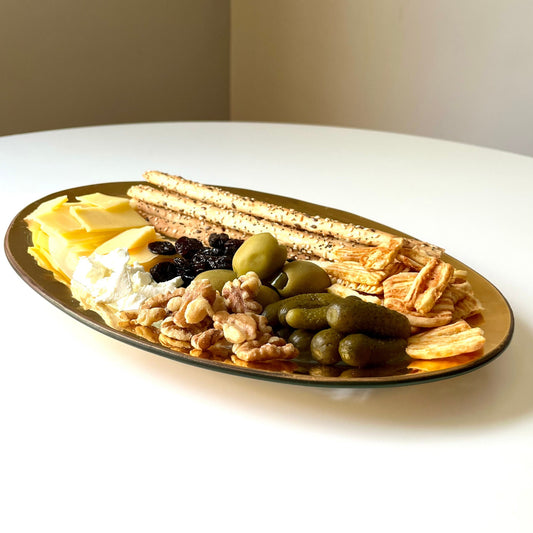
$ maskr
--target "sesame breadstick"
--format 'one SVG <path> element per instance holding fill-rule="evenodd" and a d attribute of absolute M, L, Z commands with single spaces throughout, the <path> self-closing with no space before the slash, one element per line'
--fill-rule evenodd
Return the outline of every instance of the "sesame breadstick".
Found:
<path fill-rule="evenodd" d="M 357 260 L 368 247 L 360 245 L 356 245 L 329 237 L 316 234 L 286 226 L 237 211 L 223 209 L 214 205 L 190 199 L 190 198 L 166 191 L 162 191 L 148 185 L 133 185 L 128 191 L 128 195 L 133 199 L 157 206 L 173 210 L 190 217 L 197 218 L 211 222 L 249 234 L 268 232 L 272 234 L 280 243 L 306 253 L 313 254 L 326 259 L 336 260 L 341 253 L 343 258 Z"/>
<path fill-rule="evenodd" d="M 231 239 L 246 239 L 249 235 L 234 229 L 210 222 L 186 216 L 171 210 L 145 203 L 145 202 L 132 199 L 131 202 L 132 207 L 155 228 L 158 233 L 164 236 L 177 239 L 183 236 L 196 238 L 204 243 L 208 243 L 208 238 L 211 233 L 226 233 Z M 294 259 L 307 260 L 315 260 L 319 259 L 316 255 L 303 253 L 288 246 L 288 256 Z"/>
<path fill-rule="evenodd" d="M 317 216 L 312 216 L 303 212 L 232 193 L 213 186 L 205 185 L 176 176 L 156 171 L 144 172 L 144 177 L 149 183 L 198 201 L 209 203 L 218 207 L 232 210 L 259 217 L 279 224 L 314 233 L 331 236 L 338 239 L 370 246 L 387 246 L 395 236 L 381 231 Z"/>
<path fill-rule="evenodd" d="M 183 215 L 165 208 L 146 203 L 146 202 L 133 199 L 131 202 L 132 207 L 156 229 L 156 231 L 162 235 L 173 238 L 177 238 L 184 236 L 197 238 L 203 242 L 207 242 L 208 234 L 215 233 L 226 233 L 230 238 L 237 239 L 245 239 L 248 235 L 242 232 L 222 225 L 192 217 Z"/>

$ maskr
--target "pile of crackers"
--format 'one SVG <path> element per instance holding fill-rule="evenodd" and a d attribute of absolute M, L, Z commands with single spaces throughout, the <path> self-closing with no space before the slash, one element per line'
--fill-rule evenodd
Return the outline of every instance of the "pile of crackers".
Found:
<path fill-rule="evenodd" d="M 470 326 L 465 320 L 481 313 L 483 308 L 467 279 L 467 271 L 457 270 L 443 259 L 443 249 L 419 240 L 299 211 L 206 185 L 177 176 L 151 170 L 143 175 L 147 183 L 135 185 L 127 191 L 133 206 L 158 232 L 174 239 L 185 235 L 206 242 L 209 234 L 225 232 L 232 238 L 243 238 L 267 231 L 288 248 L 290 257 L 313 261 L 324 269 L 333 281 L 329 291 L 344 296 L 355 295 L 407 315 L 413 332 L 406 352 L 421 363 L 413 363 L 413 370 L 432 370 L 459 363 L 466 360 L 463 354 L 479 355 L 485 341 L 482 329 Z M 439 360 L 439 365 L 428 365 L 428 361 Z M 461 355 L 462 358 L 458 363 L 452 359 Z"/>

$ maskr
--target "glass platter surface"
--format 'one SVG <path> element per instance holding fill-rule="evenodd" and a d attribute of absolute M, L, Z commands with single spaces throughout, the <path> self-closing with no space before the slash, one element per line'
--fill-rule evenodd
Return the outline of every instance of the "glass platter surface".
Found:
<path fill-rule="evenodd" d="M 510 306 L 498 289 L 482 276 L 447 254 L 442 258 L 458 269 L 467 269 L 469 282 L 486 310 L 471 325 L 480 326 L 484 331 L 486 342 L 482 351 L 464 364 L 438 370 L 413 373 L 405 368 L 390 368 L 362 370 L 339 367 L 324 369 L 309 360 L 296 361 L 291 363 L 277 362 L 240 366 L 232 363 L 194 357 L 167 348 L 125 331 L 118 331 L 108 326 L 97 313 L 83 309 L 72 296 L 68 287 L 54 279 L 51 273 L 39 267 L 33 258 L 27 252 L 27 247 L 32 245 L 31 235 L 23 219 L 42 202 L 61 195 L 67 195 L 71 201 L 77 196 L 98 191 L 110 195 L 125 196 L 129 187 L 140 182 L 110 182 L 74 188 L 56 192 L 40 199 L 22 209 L 11 223 L 7 231 L 4 244 L 7 258 L 15 270 L 26 283 L 49 302 L 77 320 L 98 331 L 123 342 L 173 360 L 211 370 L 223 372 L 245 377 L 298 385 L 330 387 L 378 387 L 414 384 L 454 377 L 477 369 L 493 360 L 505 350 L 511 339 L 514 327 L 514 318 Z M 318 215 L 382 230 L 402 236 L 406 235 L 394 229 L 350 213 L 286 197 L 237 188 L 222 187 L 232 192 L 292 208 L 314 215 Z"/>

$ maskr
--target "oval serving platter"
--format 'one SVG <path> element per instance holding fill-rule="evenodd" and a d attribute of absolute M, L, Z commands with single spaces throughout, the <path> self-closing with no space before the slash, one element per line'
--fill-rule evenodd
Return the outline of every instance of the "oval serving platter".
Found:
<path fill-rule="evenodd" d="M 405 368 L 389 368 L 360 371 L 353 369 L 337 369 L 333 372 L 320 372 L 318 365 L 310 361 L 276 362 L 244 366 L 239 366 L 232 363 L 199 358 L 180 353 L 144 339 L 126 331 L 118 331 L 108 326 L 97 313 L 83 309 L 72 296 L 68 287 L 54 279 L 51 273 L 39 267 L 33 258 L 27 252 L 27 248 L 32 245 L 31 235 L 23 219 L 43 202 L 61 195 L 68 195 L 69 199 L 85 194 L 96 192 L 125 197 L 127 189 L 138 182 L 111 182 L 68 189 L 51 194 L 32 203 L 19 212 L 10 225 L 5 236 L 5 249 L 7 258 L 15 270 L 27 284 L 48 301 L 77 320 L 98 331 L 128 344 L 177 361 L 211 370 L 252 378 L 300 385 L 330 387 L 378 387 L 414 384 L 454 377 L 474 370 L 492 361 L 505 350 L 511 339 L 514 327 L 513 313 L 508 303 L 499 290 L 486 279 L 457 260 L 447 255 L 442 257 L 456 268 L 468 270 L 468 278 L 476 295 L 481 301 L 485 309 L 481 318 L 477 318 L 475 324 L 483 328 L 486 340 L 483 350 L 476 359 L 461 365 L 433 371 L 413 372 Z M 407 235 L 389 227 L 350 213 L 281 196 L 243 189 L 223 187 L 230 191 L 305 212 L 378 229 L 402 236 Z"/>

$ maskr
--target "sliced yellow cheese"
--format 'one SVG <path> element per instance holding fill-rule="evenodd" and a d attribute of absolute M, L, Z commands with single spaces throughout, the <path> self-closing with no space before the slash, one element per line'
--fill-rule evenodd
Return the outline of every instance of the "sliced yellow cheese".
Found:
<path fill-rule="evenodd" d="M 40 229 L 37 229 L 32 231 L 32 238 L 34 246 L 44 249 L 48 249 L 49 243 L 49 236 L 45 232 Z"/>
<path fill-rule="evenodd" d="M 175 256 L 163 256 L 154 254 L 148 249 L 147 245 L 129 250 L 130 259 L 129 260 L 129 265 L 137 262 L 142 265 L 145 270 L 148 271 L 156 264 L 163 261 L 171 261 Z"/>
<path fill-rule="evenodd" d="M 134 227 L 138 227 L 147 225 L 146 220 L 128 205 L 127 207 L 116 211 L 107 211 L 97 207 L 72 206 L 69 208 L 72 215 L 86 231 L 91 232 L 99 231 L 122 230 L 128 229 Z"/>
<path fill-rule="evenodd" d="M 101 255 L 106 254 L 117 248 L 124 248 L 128 250 L 145 246 L 149 243 L 158 240 L 157 235 L 153 226 L 142 226 L 142 227 L 125 230 L 96 248 L 95 253 Z"/>
<path fill-rule="evenodd" d="M 26 218 L 25 221 L 28 227 L 28 228 L 32 234 L 32 236 L 34 232 L 42 230 L 41 229 L 41 225 L 36 221 L 32 219 Z"/>
<path fill-rule="evenodd" d="M 55 279 L 59 281 L 68 285 L 70 284 L 70 278 L 63 273 L 57 266 L 52 259 L 50 254 L 45 250 L 41 249 L 37 247 L 28 247 L 28 253 L 34 257 L 37 263 L 40 267 L 45 269 L 51 271 Z"/>
<path fill-rule="evenodd" d="M 67 202 L 68 198 L 66 195 L 63 195 L 44 202 L 37 207 L 31 214 L 26 217 L 26 220 L 33 220 L 35 217 L 45 213 L 48 213 L 55 210 Z"/>
<path fill-rule="evenodd" d="M 25 220 L 32 235 L 33 246 L 28 248 L 28 252 L 34 257 L 38 265 L 52 272 L 55 278 L 64 283 L 68 284 L 81 257 L 90 255 L 96 250 L 103 254 L 117 248 L 126 248 L 134 252 L 132 262 L 137 260 L 148 269 L 160 259 L 149 251 L 147 247 L 148 243 L 160 239 L 153 228 L 130 206 L 128 199 L 99 193 L 93 193 L 77 197 L 78 202 L 69 202 L 66 195 L 56 197 L 39 205 Z"/>
<path fill-rule="evenodd" d="M 40 213 L 34 216 L 35 221 L 40 224 L 42 230 L 49 234 L 66 234 L 83 229 L 81 223 L 74 217 L 72 215 L 69 207 L 61 206 L 54 210 Z"/>
<path fill-rule="evenodd" d="M 101 193 L 97 192 L 76 197 L 78 201 L 106 210 L 111 210 L 111 211 L 124 208 L 129 206 L 129 199 L 127 198 L 120 197 L 108 195 Z"/>
<path fill-rule="evenodd" d="M 102 232 L 96 232 L 90 233 L 80 229 L 80 231 L 61 235 L 55 235 L 59 243 L 60 240 L 64 247 L 74 248 L 72 247 L 83 248 L 92 251 L 104 243 L 117 235 L 118 231 Z"/>
<path fill-rule="evenodd" d="M 64 246 L 64 240 L 59 236 L 51 235 L 49 238 L 49 246 L 48 248 L 52 264 L 69 278 L 71 278 L 79 261 L 80 257 L 89 255 L 93 252 L 94 248 L 81 245 Z"/>
<path fill-rule="evenodd" d="M 28 248 L 28 253 L 34 257 L 36 261 L 39 266 L 48 270 L 54 270 L 54 267 L 49 259 L 49 255 L 46 251 L 42 249 L 37 246 L 33 246 Z"/>

